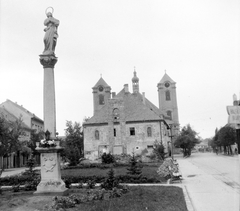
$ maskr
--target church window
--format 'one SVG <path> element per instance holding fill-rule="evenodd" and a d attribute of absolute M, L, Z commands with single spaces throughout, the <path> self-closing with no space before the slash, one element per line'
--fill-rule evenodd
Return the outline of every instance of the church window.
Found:
<path fill-rule="evenodd" d="M 99 131 L 97 130 L 95 130 L 95 140 L 99 140 Z"/>
<path fill-rule="evenodd" d="M 116 137 L 116 129 L 114 127 L 114 137 Z"/>
<path fill-rule="evenodd" d="M 165 93 L 166 99 L 166 101 L 170 101 L 171 99 L 170 95 L 170 91 L 168 89 Z"/>
<path fill-rule="evenodd" d="M 117 108 L 116 107 L 113 111 L 113 116 L 114 120 L 118 120 L 119 118 L 119 109 Z"/>
<path fill-rule="evenodd" d="M 167 116 L 170 117 L 171 121 L 172 119 L 172 111 L 167 111 Z"/>
<path fill-rule="evenodd" d="M 130 136 L 135 136 L 135 128 L 134 127 L 130 127 Z"/>
<path fill-rule="evenodd" d="M 104 105 L 104 95 L 100 94 L 99 97 L 99 103 L 100 105 Z"/>
<path fill-rule="evenodd" d="M 148 137 L 152 137 L 152 128 L 151 127 L 147 127 L 147 135 Z"/>

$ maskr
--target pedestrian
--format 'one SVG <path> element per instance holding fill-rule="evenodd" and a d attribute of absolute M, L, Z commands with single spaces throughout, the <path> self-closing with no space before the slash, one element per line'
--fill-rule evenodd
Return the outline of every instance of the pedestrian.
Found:
<path fill-rule="evenodd" d="M 238 155 L 238 150 L 239 149 L 235 148 L 235 154 Z"/>

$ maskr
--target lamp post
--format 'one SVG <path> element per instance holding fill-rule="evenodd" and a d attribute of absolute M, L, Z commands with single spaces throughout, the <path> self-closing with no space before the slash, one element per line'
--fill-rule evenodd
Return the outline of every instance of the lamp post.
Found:
<path fill-rule="evenodd" d="M 174 135 L 172 134 L 172 130 L 173 124 L 170 124 L 170 131 L 171 145 L 171 153 L 172 161 L 174 159 L 173 152 L 173 139 Z"/>
<path fill-rule="evenodd" d="M 235 125 L 237 126 L 235 126 L 237 138 L 237 142 L 238 150 L 239 162 L 240 160 L 240 100 L 237 100 L 237 96 L 235 93 L 233 96 L 233 106 L 235 107 L 234 112 L 230 112 L 235 114 L 235 118 L 234 119 L 236 120 Z"/>

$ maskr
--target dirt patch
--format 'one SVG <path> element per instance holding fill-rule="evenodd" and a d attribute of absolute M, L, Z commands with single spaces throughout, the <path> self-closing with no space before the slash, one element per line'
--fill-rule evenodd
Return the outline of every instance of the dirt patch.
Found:
<path fill-rule="evenodd" d="M 16 193 L 5 191 L 4 190 L 2 195 L 0 195 L 1 200 L 0 201 L 0 210 L 9 211 L 39 211 L 44 210 L 44 208 L 52 203 L 52 197 L 50 196 L 35 196 L 34 197 L 33 192 L 18 192 Z"/>

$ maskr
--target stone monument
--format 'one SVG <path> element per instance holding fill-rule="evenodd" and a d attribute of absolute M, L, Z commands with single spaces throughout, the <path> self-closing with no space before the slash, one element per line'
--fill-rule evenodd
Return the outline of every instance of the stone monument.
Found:
<path fill-rule="evenodd" d="M 64 149 L 59 146 L 59 141 L 56 140 L 56 118 L 55 95 L 54 72 L 54 67 L 57 61 L 57 57 L 55 55 L 55 49 L 58 36 L 57 30 L 59 25 L 59 21 L 52 16 L 53 12 L 53 8 L 50 7 L 46 9 L 47 18 L 44 22 L 45 27 L 44 46 L 44 50 L 40 57 L 40 62 L 43 66 L 44 70 L 44 123 L 45 139 L 40 142 L 35 145 L 37 145 L 36 150 L 41 153 L 41 180 L 37 187 L 35 194 L 47 194 L 51 193 L 59 195 L 66 195 L 68 190 L 65 186 L 65 184 L 61 178 L 60 163 L 60 151 Z M 52 12 L 48 12 L 48 9 L 52 9 Z"/>

